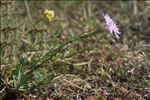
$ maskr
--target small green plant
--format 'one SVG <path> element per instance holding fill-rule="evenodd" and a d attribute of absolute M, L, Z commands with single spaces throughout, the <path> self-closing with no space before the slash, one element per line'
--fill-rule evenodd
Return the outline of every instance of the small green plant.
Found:
<path fill-rule="evenodd" d="M 34 76 L 37 79 L 38 79 L 37 77 L 41 78 L 37 81 L 41 81 L 43 77 L 42 76 L 44 75 L 40 74 L 42 75 L 40 76 L 36 76 L 38 72 L 35 73 L 35 75 L 32 74 L 44 65 L 43 64 L 47 62 L 48 61 L 49 61 L 54 57 L 65 47 L 69 44 L 75 42 L 75 41 L 79 41 L 84 38 L 86 38 L 95 34 L 99 33 L 99 30 L 95 30 L 95 31 L 87 33 L 84 33 L 84 34 L 80 36 L 72 37 L 71 39 L 64 43 L 54 48 L 50 49 L 47 53 L 40 57 L 36 60 L 31 61 L 31 63 L 29 64 L 26 58 L 20 58 L 20 63 L 16 66 L 18 66 L 18 75 L 17 80 L 18 78 L 17 82 L 18 81 L 17 87 L 20 88 L 20 87 L 22 88 L 24 87 L 25 89 L 28 85 L 33 79 Z M 29 69 L 28 70 L 28 71 L 23 70 L 27 67 L 25 66 L 29 66 L 31 68 Z"/>

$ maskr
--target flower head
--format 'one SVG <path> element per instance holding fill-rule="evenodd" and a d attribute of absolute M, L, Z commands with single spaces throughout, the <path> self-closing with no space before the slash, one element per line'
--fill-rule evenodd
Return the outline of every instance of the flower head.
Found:
<path fill-rule="evenodd" d="M 55 14 L 53 10 L 45 10 L 44 13 L 50 22 L 51 21 L 54 19 Z"/>
<path fill-rule="evenodd" d="M 119 29 L 115 22 L 114 22 L 108 14 L 104 14 L 106 15 L 103 15 L 105 19 L 107 27 L 108 28 L 110 33 L 113 34 L 113 32 L 118 40 L 120 38 L 119 35 L 120 34 L 121 34 L 119 31 Z"/>

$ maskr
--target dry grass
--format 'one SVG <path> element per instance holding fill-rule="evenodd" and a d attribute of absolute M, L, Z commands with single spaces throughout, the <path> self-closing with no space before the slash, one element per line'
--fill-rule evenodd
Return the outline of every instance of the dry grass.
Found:
<path fill-rule="evenodd" d="M 16 1 L 1 1 L 1 31 L 0 36 L 1 40 L 0 44 L 1 48 L 0 85 L 0 100 L 18 100 L 27 99 L 31 100 L 35 99 L 42 100 L 111 100 L 145 100 L 150 98 L 150 61 L 150 22 L 150 4 L 146 1 L 71 1 Z M 116 40 L 115 37 L 107 32 L 104 21 L 103 13 L 108 12 L 118 24 L 122 33 L 120 40 Z M 56 16 L 54 21 L 49 22 L 43 14 L 45 9 L 54 9 Z"/>

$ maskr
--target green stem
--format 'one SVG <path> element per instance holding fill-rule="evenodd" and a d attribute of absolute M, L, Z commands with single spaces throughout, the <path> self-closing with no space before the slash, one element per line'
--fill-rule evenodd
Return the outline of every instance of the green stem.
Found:
<path fill-rule="evenodd" d="M 31 68 L 32 68 L 29 72 L 25 73 L 28 75 L 32 73 L 33 71 L 37 69 L 41 66 L 46 62 L 51 59 L 53 58 L 51 57 L 53 57 L 59 52 L 63 49 L 63 47 L 70 43 L 74 43 L 73 42 L 81 39 L 84 38 L 91 36 L 94 34 L 98 33 L 101 31 L 99 30 L 95 30 L 95 31 L 88 33 L 86 33 L 78 37 L 75 37 L 71 39 L 65 43 L 58 47 L 54 49 L 50 50 L 41 58 L 36 61 L 32 64 L 31 63 Z M 35 64 L 39 63 L 37 62 L 42 62 L 40 64 L 36 65 Z"/>

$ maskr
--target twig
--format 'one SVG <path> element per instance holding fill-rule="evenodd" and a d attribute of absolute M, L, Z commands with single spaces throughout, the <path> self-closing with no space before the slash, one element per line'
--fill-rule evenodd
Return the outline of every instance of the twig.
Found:
<path fill-rule="evenodd" d="M 29 8 L 28 4 L 26 0 L 24 0 L 25 5 L 29 19 L 32 20 L 32 19 Z"/>

